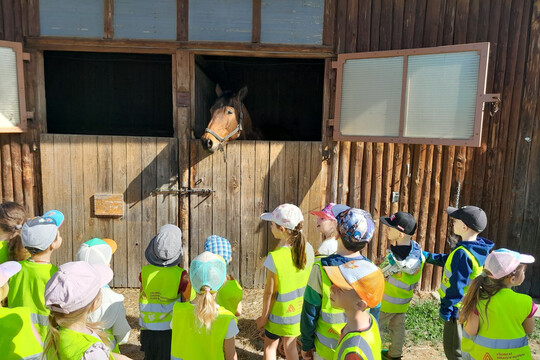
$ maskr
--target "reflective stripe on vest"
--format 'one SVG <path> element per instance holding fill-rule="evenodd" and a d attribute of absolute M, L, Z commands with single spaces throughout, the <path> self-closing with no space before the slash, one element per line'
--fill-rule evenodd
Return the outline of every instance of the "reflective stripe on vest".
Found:
<path fill-rule="evenodd" d="M 195 360 L 204 359 L 220 360 L 224 359 L 224 343 L 227 330 L 232 320 L 236 321 L 235 317 L 231 312 L 220 306 L 218 310 L 218 315 L 211 325 L 211 330 L 207 331 L 205 326 L 198 328 L 198 321 L 195 315 L 195 306 L 188 302 L 184 303 L 176 303 L 173 310 L 172 328 L 171 359 Z"/>
<path fill-rule="evenodd" d="M 371 320 L 371 325 L 370 329 L 360 332 L 351 332 L 345 335 L 338 345 L 334 359 L 343 360 L 348 353 L 357 353 L 365 360 L 381 360 L 381 340 L 377 323 L 371 314 L 370 316 Z"/>
<path fill-rule="evenodd" d="M 339 340 L 341 331 L 347 320 L 346 316 L 343 310 L 339 309 L 333 307 L 330 300 L 330 290 L 332 283 L 323 269 L 320 261 L 317 261 L 313 267 L 317 266 L 320 272 L 321 280 L 321 294 L 322 298 L 320 314 L 317 320 L 315 332 L 314 346 L 317 354 L 326 359 L 333 359 Z"/>
<path fill-rule="evenodd" d="M 467 291 L 472 280 L 478 276 L 482 271 L 483 267 L 479 265 L 478 261 L 470 251 L 463 246 L 459 246 L 451 252 L 447 259 L 445 263 L 444 270 L 440 287 L 438 291 L 441 298 L 446 297 L 446 292 L 450 285 L 449 279 L 453 276 L 451 265 L 455 252 L 461 249 L 464 251 L 471 261 L 472 265 L 472 271 L 468 278 L 467 283 L 463 290 L 465 295 Z M 462 302 L 460 302 L 454 306 L 459 308 Z"/>
<path fill-rule="evenodd" d="M 303 296 L 311 268 L 311 264 L 306 263 L 305 269 L 297 269 L 292 260 L 291 248 L 287 247 L 282 247 L 270 253 L 273 259 L 278 279 L 277 284 L 277 293 L 269 315 L 268 321 L 265 325 L 265 329 L 271 333 L 280 336 L 287 336 L 292 337 L 300 335 L 300 320 L 303 301 Z"/>
<path fill-rule="evenodd" d="M 400 305 L 407 304 L 411 301 L 412 297 L 412 296 L 408 298 L 400 298 L 392 297 L 384 293 L 383 300 L 387 301 L 391 303 Z"/>
<path fill-rule="evenodd" d="M 31 313 L 30 316 L 31 320 L 34 325 L 49 326 L 49 323 L 48 316 L 43 315 L 39 314 Z"/>
<path fill-rule="evenodd" d="M 181 294 L 177 294 L 180 283 L 183 269 L 177 266 L 171 267 L 159 267 L 152 265 L 145 265 L 141 272 L 142 290 L 139 297 L 139 325 L 145 329 L 158 331 L 171 330 L 170 325 L 172 318 L 172 313 L 175 302 L 181 301 Z"/>
<path fill-rule="evenodd" d="M 472 336 L 468 335 L 465 330 L 463 336 L 473 341 L 477 345 L 492 349 L 510 349 L 523 347 L 528 345 L 528 340 L 527 336 L 515 339 L 493 339 L 485 337 L 480 335 Z"/>
<path fill-rule="evenodd" d="M 381 303 L 381 311 L 387 313 L 406 313 L 414 294 L 414 290 L 417 284 L 420 279 L 425 262 L 425 258 L 423 254 L 421 254 L 421 266 L 415 274 L 409 274 L 403 271 L 387 276 L 385 280 L 385 288 L 382 302 Z"/>

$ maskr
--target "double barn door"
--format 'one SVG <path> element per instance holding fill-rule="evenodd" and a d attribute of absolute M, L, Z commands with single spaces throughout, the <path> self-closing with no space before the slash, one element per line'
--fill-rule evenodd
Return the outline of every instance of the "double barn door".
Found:
<path fill-rule="evenodd" d="M 320 208 L 324 199 L 321 189 L 321 142 L 238 141 L 225 146 L 225 159 L 221 151 L 211 155 L 201 147 L 199 140 L 190 140 L 189 154 L 178 154 L 178 139 L 172 138 L 41 134 L 41 149 L 43 209 L 59 209 L 66 217 L 61 229 L 63 244 L 54 256 L 53 263 L 60 264 L 75 259 L 80 244 L 94 237 L 114 239 L 118 244 L 118 251 L 113 255 L 114 287 L 139 287 L 138 275 L 145 262 L 144 250 L 161 225 L 169 223 L 179 224 L 179 196 L 187 196 L 189 203 L 189 229 L 183 229 L 190 260 L 202 251 L 204 241 L 211 233 L 229 238 L 233 246 L 232 273 L 239 278 L 245 287 L 260 287 L 264 283 L 262 263 L 265 256 L 276 244 L 266 223 L 260 221 L 259 215 L 284 202 L 295 203 L 301 208 L 306 219 L 304 232 L 314 247 L 320 242 L 315 220 L 308 212 Z M 94 207 L 95 195 L 123 195 L 123 216 L 96 215 Z M 209 189 L 210 193 L 200 192 L 177 195 L 179 162 L 189 162 L 191 189 Z"/>

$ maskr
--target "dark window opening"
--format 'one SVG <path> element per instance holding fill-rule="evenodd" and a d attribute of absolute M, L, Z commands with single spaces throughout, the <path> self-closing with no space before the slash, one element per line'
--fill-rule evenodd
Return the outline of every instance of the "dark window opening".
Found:
<path fill-rule="evenodd" d="M 210 108 L 216 99 L 215 86 L 217 82 L 222 89 L 236 92 L 247 84 L 248 90 L 244 103 L 251 117 L 254 128 L 258 128 L 264 140 L 321 141 L 321 136 L 324 72 L 324 60 L 316 59 L 258 58 L 214 56 L 197 55 L 196 60 L 195 75 L 196 109 L 192 124 L 195 136 L 199 139 L 210 120 Z"/>
<path fill-rule="evenodd" d="M 110 135 L 147 136 L 169 137 L 174 135 L 173 122 L 171 55 L 70 52 L 44 51 L 45 80 L 48 133 Z"/>

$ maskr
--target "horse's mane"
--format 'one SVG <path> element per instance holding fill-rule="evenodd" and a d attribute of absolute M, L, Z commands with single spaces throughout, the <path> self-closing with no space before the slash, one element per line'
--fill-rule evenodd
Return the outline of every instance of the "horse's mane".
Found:
<path fill-rule="evenodd" d="M 234 100 L 236 94 L 229 90 L 225 90 L 221 95 L 215 102 L 211 108 L 210 110 L 213 111 L 217 109 L 222 108 L 226 106 L 231 106 L 235 108 L 235 110 L 240 111 L 241 109 L 241 103 Z"/>

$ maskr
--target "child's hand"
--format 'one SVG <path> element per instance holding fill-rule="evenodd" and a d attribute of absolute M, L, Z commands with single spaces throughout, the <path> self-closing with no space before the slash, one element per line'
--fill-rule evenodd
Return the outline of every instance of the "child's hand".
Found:
<path fill-rule="evenodd" d="M 303 360 L 313 360 L 314 358 L 313 353 L 313 349 L 312 349 L 308 351 L 301 350 L 301 355 Z"/>
<path fill-rule="evenodd" d="M 257 329 L 263 329 L 267 321 L 267 318 L 260 316 L 256 321 Z"/>

